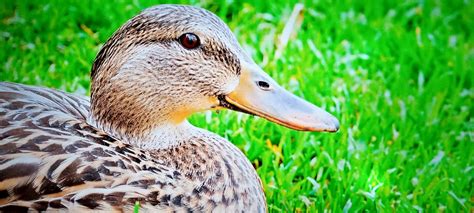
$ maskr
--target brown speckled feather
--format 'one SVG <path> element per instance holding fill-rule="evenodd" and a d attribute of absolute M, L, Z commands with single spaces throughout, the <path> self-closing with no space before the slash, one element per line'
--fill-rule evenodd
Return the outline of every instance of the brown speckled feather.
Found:
<path fill-rule="evenodd" d="M 88 112 L 89 102 L 84 98 L 45 88 L 25 86 L 11 83 L 0 83 L 0 210 L 8 211 L 32 209 L 41 211 L 54 209 L 85 210 L 85 209 L 131 211 L 135 202 L 139 201 L 143 210 L 195 210 L 200 211 L 244 209 L 258 211 L 265 211 L 265 204 L 253 201 L 264 202 L 264 197 L 254 197 L 261 195 L 261 185 L 251 185 L 246 177 L 257 178 L 253 169 L 242 153 L 224 139 L 204 131 L 200 133 L 203 137 L 195 137 L 182 146 L 156 151 L 142 151 L 116 140 L 85 122 L 85 116 Z M 224 155 L 215 155 L 222 152 L 236 154 Z"/>

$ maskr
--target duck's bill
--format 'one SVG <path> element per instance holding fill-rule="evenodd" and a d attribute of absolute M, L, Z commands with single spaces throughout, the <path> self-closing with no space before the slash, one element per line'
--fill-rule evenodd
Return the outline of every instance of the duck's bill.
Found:
<path fill-rule="evenodd" d="M 304 131 L 335 132 L 339 129 L 339 123 L 337 119 L 329 113 L 318 107 L 290 93 L 281 87 L 270 77 L 256 65 L 247 65 L 243 67 L 239 83 L 236 89 L 227 95 L 219 97 L 220 102 L 223 107 L 242 112 L 259 116 L 271 121 L 292 129 Z"/>

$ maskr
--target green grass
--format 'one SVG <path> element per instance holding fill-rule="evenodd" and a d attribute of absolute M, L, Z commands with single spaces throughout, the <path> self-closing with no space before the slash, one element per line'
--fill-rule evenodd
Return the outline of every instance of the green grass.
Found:
<path fill-rule="evenodd" d="M 277 39 L 290 15 L 295 2 L 261 3 L 222 1 L 187 2 L 212 10 L 227 22 L 245 48 L 266 71 L 289 90 L 326 109 L 340 119 L 341 129 L 337 134 L 300 132 L 289 130 L 264 120 L 228 111 L 196 115 L 191 118 L 191 122 L 228 138 L 242 150 L 256 167 L 264 185 L 270 212 L 329 210 L 353 212 L 363 210 L 394 211 L 427 211 L 474 212 L 474 117 L 474 87 L 474 1 L 375 1 L 328 1 L 306 2 L 303 24 L 295 37 L 290 40 L 280 59 L 274 58 Z M 154 1 L 25 1 L 4 0 L 0 4 L 0 79 L 61 89 L 88 95 L 90 66 L 101 45 L 121 24 L 144 8 L 158 3 Z"/>

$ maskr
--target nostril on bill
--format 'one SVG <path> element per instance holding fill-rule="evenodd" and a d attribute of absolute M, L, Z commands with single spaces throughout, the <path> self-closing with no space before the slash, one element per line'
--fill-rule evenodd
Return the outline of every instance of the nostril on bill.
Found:
<path fill-rule="evenodd" d="M 270 88 L 270 87 L 269 83 L 268 83 L 264 81 L 258 81 L 256 82 L 258 86 L 258 87 L 264 90 L 269 90 Z"/>

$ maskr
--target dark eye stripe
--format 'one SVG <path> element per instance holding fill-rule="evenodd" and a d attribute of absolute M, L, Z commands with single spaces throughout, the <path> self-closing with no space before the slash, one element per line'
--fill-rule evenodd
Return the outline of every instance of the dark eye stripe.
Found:
<path fill-rule="evenodd" d="M 186 33 L 182 35 L 181 35 L 178 40 L 179 40 L 180 44 L 184 47 L 188 49 L 194 49 L 200 46 L 200 40 L 198 36 L 192 33 Z"/>

